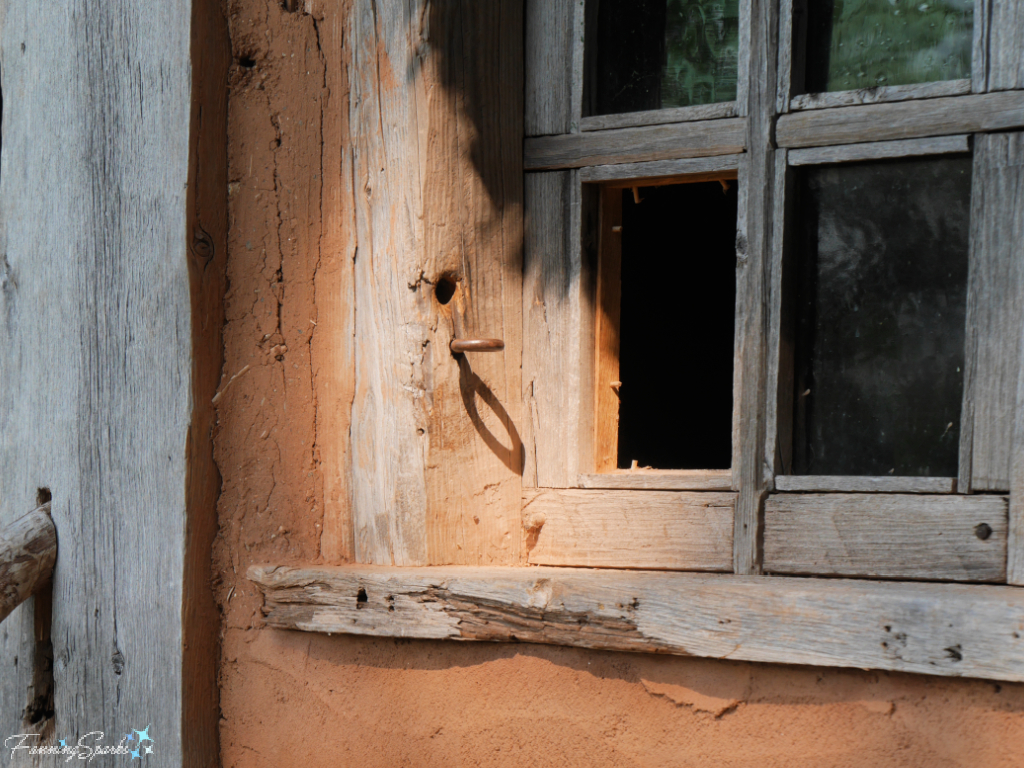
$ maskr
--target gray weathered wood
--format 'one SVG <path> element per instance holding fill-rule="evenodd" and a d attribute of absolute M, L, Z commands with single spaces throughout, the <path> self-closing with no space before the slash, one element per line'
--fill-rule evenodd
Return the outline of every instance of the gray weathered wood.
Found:
<path fill-rule="evenodd" d="M 930 138 L 872 142 L 866 143 L 789 150 L 789 164 L 793 166 L 865 161 L 894 158 L 946 154 L 965 153 L 970 151 L 969 135 L 956 135 Z"/>
<path fill-rule="evenodd" d="M 728 572 L 732 564 L 732 534 L 735 493 L 685 493 L 661 491 L 644 492 L 638 499 L 636 490 L 526 490 L 523 499 L 523 518 L 528 564 L 638 569 L 657 569 Z"/>
<path fill-rule="evenodd" d="M 775 153 L 773 211 L 770 280 L 768 303 L 769 320 L 766 392 L 765 441 L 766 472 L 773 476 L 777 473 L 784 474 L 791 469 L 792 444 L 793 346 L 790 316 L 792 301 L 787 301 L 786 286 L 792 278 L 787 261 L 790 246 L 786 237 L 786 223 L 791 217 L 794 201 L 791 185 L 793 172 L 788 166 L 788 150 L 782 149 Z"/>
<path fill-rule="evenodd" d="M 1006 576 L 1007 499 L 995 496 L 933 496 L 886 494 L 772 494 L 766 502 L 764 546 L 765 570 L 771 573 L 967 581 L 1004 581 Z"/>
<path fill-rule="evenodd" d="M 526 231 L 523 294 L 523 336 L 530 341 L 523 347 L 523 438 L 525 453 L 524 487 L 573 487 L 580 472 L 580 452 L 586 426 L 581 418 L 586 388 L 583 378 L 585 348 L 591 340 L 586 327 L 593 314 L 592 298 L 587 294 L 580 244 L 580 186 L 577 171 L 527 174 L 525 184 Z"/>
<path fill-rule="evenodd" d="M 800 73 L 794 71 L 794 49 L 795 39 L 801 35 L 799 30 L 795 36 L 793 27 L 794 17 L 794 0 L 779 0 L 779 22 L 778 55 L 775 111 L 779 114 L 789 111 L 791 96 L 794 90 L 794 77 L 801 77 Z"/>
<path fill-rule="evenodd" d="M 547 568 L 439 568 L 427 569 L 255 566 L 248 573 L 264 592 L 266 623 L 274 628 L 371 636 L 504 642 L 515 641 L 777 663 L 868 668 L 937 675 L 1024 681 L 1024 590 L 1003 586 L 872 582 L 868 581 Z"/>
<path fill-rule="evenodd" d="M 1018 586 L 1024 586 L 1024 366 L 1019 365 L 1016 395 L 1016 412 L 1014 421 L 1010 485 L 1007 575 L 1008 583 Z M 1019 330 L 1020 339 L 1018 349 L 1019 360 L 1024 360 L 1024 318 L 1022 318 Z"/>
<path fill-rule="evenodd" d="M 735 117 L 737 113 L 736 102 L 717 103 L 607 115 L 598 115 L 581 118 L 580 128 L 582 132 L 673 123 L 710 120 Z"/>
<path fill-rule="evenodd" d="M 800 94 L 792 97 L 789 108 L 793 111 L 821 109 L 868 104 L 900 102 L 919 99 L 926 99 L 961 95 L 971 93 L 971 79 L 962 79 L 909 85 L 883 86 L 844 91 L 810 94 Z"/>
<path fill-rule="evenodd" d="M 9 614 L 51 578 L 57 554 L 56 532 L 49 514 L 49 503 L 0 528 L 0 621 L 4 620 Z"/>
<path fill-rule="evenodd" d="M 565 135 L 528 138 L 524 144 L 524 166 L 527 171 L 575 168 L 587 166 L 713 156 L 741 153 L 745 146 L 745 120 L 738 118 L 720 120 L 626 128 Z"/>
<path fill-rule="evenodd" d="M 985 12 L 980 18 L 976 15 L 976 22 L 980 27 L 979 34 L 976 39 L 981 38 L 980 48 L 987 56 L 983 66 L 976 66 L 975 90 L 999 91 L 1024 88 L 1024 7 L 1019 0 L 984 0 Z M 976 60 L 979 46 L 976 46 Z"/>
<path fill-rule="evenodd" d="M 911 493 L 946 494 L 956 492 L 956 478 L 929 477 L 861 476 L 805 476 L 781 475 L 775 477 L 775 490 L 787 492 L 834 492 L 857 493 Z"/>
<path fill-rule="evenodd" d="M 216 526 L 215 500 L 208 495 L 209 481 L 218 482 L 210 457 L 210 381 L 219 377 L 220 323 L 212 314 L 193 314 L 224 268 L 227 178 L 224 170 L 227 39 L 220 3 L 176 0 L 81 5 L 11 0 L 3 4 L 0 43 L 3 77 L 3 172 L 0 176 L 0 513 L 0 529 L 33 506 L 42 487 L 52 491 L 52 516 L 60 537 L 60 556 L 53 575 L 52 643 L 55 720 L 63 738 L 103 730 L 107 746 L 131 728 L 149 728 L 166 765 L 209 765 L 217 763 L 218 688 L 209 685 L 216 657 L 196 658 L 185 645 L 200 649 L 219 632 L 217 618 L 199 627 L 209 605 L 210 529 Z M 36 648 L 31 600 L 6 619 L 0 637 L 0 733 L 24 734 Z M 194 707 L 196 689 L 207 701 Z M 198 563 L 208 578 L 189 571 Z"/>
<path fill-rule="evenodd" d="M 961 490 L 1009 491 L 1012 432 L 1017 411 L 1016 392 L 1020 365 L 1019 330 L 1024 319 L 1024 133 L 975 136 L 972 194 L 970 269 L 968 285 L 964 413 L 961 442 Z"/>
<path fill-rule="evenodd" d="M 598 489 L 724 491 L 732 489 L 732 474 L 730 470 L 621 470 L 615 472 L 595 474 L 581 474 L 579 478 L 579 487 Z M 640 498 L 646 500 L 646 496 Z"/>
<path fill-rule="evenodd" d="M 769 282 L 770 278 L 775 162 L 773 134 L 777 63 L 778 4 L 773 2 L 749 3 L 748 37 L 741 37 L 741 49 L 746 47 L 747 83 L 748 147 L 741 164 L 737 224 L 737 277 L 734 376 L 733 458 L 732 465 L 734 487 L 738 492 L 734 539 L 734 571 L 739 574 L 759 573 L 761 565 L 762 504 L 766 486 L 765 428 Z"/>
<path fill-rule="evenodd" d="M 1024 91 L 1008 91 L 988 94 L 974 94 L 954 97 L 795 112 L 779 117 L 776 135 L 779 146 L 792 148 L 857 143 L 1013 129 L 1024 126 Z"/>
<path fill-rule="evenodd" d="M 583 183 L 640 180 L 651 180 L 666 177 L 727 173 L 737 171 L 739 164 L 739 155 L 732 154 L 711 157 L 606 165 L 589 166 L 580 169 L 580 179 Z"/>
<path fill-rule="evenodd" d="M 573 133 L 579 113 L 579 98 L 574 87 L 574 44 L 579 37 L 583 0 L 566 0 L 560 3 L 547 0 L 525 0 L 525 55 L 530 64 L 525 70 L 525 128 L 527 136 Z"/>

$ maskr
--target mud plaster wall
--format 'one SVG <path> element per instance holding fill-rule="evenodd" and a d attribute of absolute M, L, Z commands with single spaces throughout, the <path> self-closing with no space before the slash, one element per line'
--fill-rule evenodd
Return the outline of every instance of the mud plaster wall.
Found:
<path fill-rule="evenodd" d="M 229 0 L 227 5 L 233 52 L 229 96 L 229 238 L 223 373 L 217 397 L 216 459 L 223 479 L 214 566 L 222 615 L 221 740 L 224 766 L 672 765 L 677 766 L 1018 766 L 1024 764 L 1024 686 L 892 674 L 605 653 L 539 646 L 473 645 L 331 637 L 262 629 L 258 596 L 243 574 L 252 562 L 321 562 L 325 510 L 344 513 L 346 482 L 339 457 L 347 451 L 347 405 L 354 395 L 341 372 L 351 367 L 344 336 L 350 329 L 350 273 L 356 250 L 351 182 L 345 183 L 349 104 L 344 2 L 286 10 L 278 0 Z"/>

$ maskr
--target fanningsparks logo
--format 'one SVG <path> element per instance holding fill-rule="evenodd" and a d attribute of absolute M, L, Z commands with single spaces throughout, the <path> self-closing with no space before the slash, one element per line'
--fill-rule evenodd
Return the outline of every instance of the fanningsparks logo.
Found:
<path fill-rule="evenodd" d="M 40 738 L 38 734 L 18 734 L 8 737 L 5 741 L 5 748 L 10 749 L 12 762 L 19 751 L 24 750 L 26 754 L 66 757 L 66 762 L 76 759 L 91 761 L 101 755 L 117 755 L 130 756 L 131 760 L 141 760 L 154 753 L 153 745 L 154 741 L 149 734 L 150 726 L 143 730 L 134 729 L 122 736 L 116 745 L 107 745 L 103 743 L 105 735 L 102 731 L 89 732 L 78 739 L 77 743 L 69 743 L 67 739 L 60 739 L 55 745 L 35 745 L 32 740 Z"/>

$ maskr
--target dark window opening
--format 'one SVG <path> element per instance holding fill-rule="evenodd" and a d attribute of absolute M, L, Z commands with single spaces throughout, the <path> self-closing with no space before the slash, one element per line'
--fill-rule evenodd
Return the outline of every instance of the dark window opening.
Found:
<path fill-rule="evenodd" d="M 739 50 L 739 0 L 588 0 L 585 42 L 584 115 L 601 115 L 733 101 L 737 93 Z"/>
<path fill-rule="evenodd" d="M 796 268 L 793 461 L 795 474 L 836 475 L 957 476 L 962 397 L 971 177 L 970 157 L 944 157 L 804 168 L 799 178 Z"/>
<path fill-rule="evenodd" d="M 657 469 L 728 469 L 731 465 L 735 299 L 735 254 L 737 199 L 737 183 L 713 181 L 639 189 L 640 203 L 636 203 L 632 189 L 623 191 L 620 318 L 618 468 L 630 468 L 632 464 Z"/>

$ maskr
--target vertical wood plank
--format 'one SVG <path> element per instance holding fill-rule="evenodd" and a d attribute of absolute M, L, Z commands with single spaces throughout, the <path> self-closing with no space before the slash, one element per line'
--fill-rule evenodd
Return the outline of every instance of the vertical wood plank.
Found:
<path fill-rule="evenodd" d="M 788 166 L 787 150 L 777 150 L 775 158 L 772 240 L 770 275 L 768 354 L 765 449 L 766 465 L 766 484 L 771 482 L 776 474 L 789 474 L 792 466 L 793 349 L 793 335 L 791 327 L 791 305 L 786 288 L 790 277 L 787 260 L 786 224 L 793 209 L 792 200 L 795 190 L 790 182 L 792 172 Z"/>
<path fill-rule="evenodd" d="M 601 191 L 598 277 L 596 317 L 596 373 L 594 393 L 595 409 L 595 432 L 594 447 L 596 472 L 609 472 L 617 468 L 618 444 L 619 397 L 617 388 L 613 383 L 619 381 L 619 339 L 621 299 L 622 189 L 604 187 Z"/>
<path fill-rule="evenodd" d="M 984 4 L 988 6 L 987 22 L 987 58 L 985 64 L 986 91 L 994 91 L 1024 88 L 1024 5 L 1018 0 L 984 0 Z"/>
<path fill-rule="evenodd" d="M 582 103 L 584 0 L 526 0 L 525 43 L 526 60 L 530 63 L 525 72 L 525 128 L 527 136 L 549 135 L 577 132 Z"/>
<path fill-rule="evenodd" d="M 518 560 L 521 447 L 519 436 L 522 207 L 522 47 L 522 0 L 488 4 L 415 3 L 412 13 L 401 0 L 362 0 L 354 5 L 347 39 L 354 41 L 350 87 L 357 244 L 355 270 L 355 393 L 352 408 L 352 511 L 356 559 L 361 562 L 397 564 L 512 563 Z M 506 345 L 503 355 L 452 355 L 448 348 L 453 337 L 472 335 L 504 338 Z M 443 304 L 435 288 L 443 279 L 455 282 L 454 298 Z"/>
<path fill-rule="evenodd" d="M 149 728 L 167 765 L 216 765 L 217 706 L 215 698 L 207 632 L 218 632 L 217 613 L 205 630 L 194 625 L 210 616 L 207 545 L 216 523 L 210 492 L 217 479 L 209 459 L 210 399 L 217 376 L 219 265 L 223 264 L 226 184 L 223 155 L 224 43 L 220 7 L 179 0 L 43 5 L 25 0 L 4 3 L 0 46 L 3 74 L 3 171 L 0 177 L 0 430 L 0 522 L 8 521 L 36 503 L 38 488 L 50 488 L 60 550 L 53 581 L 52 628 L 55 721 L 62 737 L 104 731 L 106 746 L 131 729 Z M 5 621 L 0 644 L 0 732 L 22 734 L 33 664 L 30 613 Z"/>
<path fill-rule="evenodd" d="M 1017 409 L 1016 397 L 1020 359 L 1018 336 L 1024 312 L 1024 133 L 975 135 L 972 196 L 970 270 L 968 286 L 967 327 L 960 490 L 987 491 L 1009 491 L 1012 432 Z"/>
<path fill-rule="evenodd" d="M 1008 540 L 1007 545 L 1007 580 L 1010 585 L 1024 586 L 1024 366 L 1018 365 L 1018 374 L 1016 396 L 1016 416 L 1014 420 L 1010 485 Z M 1024 360 L 1024 322 L 1021 322 L 1018 349 L 1019 360 Z"/>
<path fill-rule="evenodd" d="M 776 96 L 778 5 L 770 0 L 750 0 L 750 39 L 741 41 L 749 46 L 748 133 L 747 152 L 740 166 L 740 192 L 737 243 L 737 278 L 734 382 L 733 485 L 738 491 L 734 538 L 734 571 L 741 574 L 760 574 L 766 458 L 764 454 L 765 432 L 768 273 L 770 264 L 772 205 L 775 163 L 772 137 Z"/>
<path fill-rule="evenodd" d="M 982 93 L 988 91 L 989 51 L 989 42 L 991 35 L 991 22 L 992 4 L 997 0 L 974 0 L 974 20 L 972 38 L 971 89 L 973 93 Z"/>
<path fill-rule="evenodd" d="M 590 393 L 585 394 L 582 373 L 586 356 L 583 348 L 594 342 L 586 327 L 591 313 L 589 275 L 582 258 L 580 217 L 581 195 L 578 170 L 527 174 L 525 184 L 526 226 L 523 307 L 524 337 L 529 340 L 523 351 L 524 441 L 526 464 L 523 487 L 574 487 L 580 472 L 580 446 L 585 443 L 581 421 L 583 406 Z"/>

